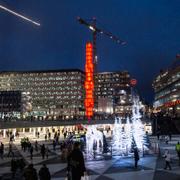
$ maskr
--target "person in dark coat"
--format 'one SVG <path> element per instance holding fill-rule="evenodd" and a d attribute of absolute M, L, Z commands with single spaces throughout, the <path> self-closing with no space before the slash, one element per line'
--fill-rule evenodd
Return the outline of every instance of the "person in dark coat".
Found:
<path fill-rule="evenodd" d="M 30 151 L 30 158 L 32 161 L 33 157 L 33 146 L 31 144 Z"/>
<path fill-rule="evenodd" d="M 137 148 L 135 148 L 134 151 L 134 156 L 135 164 L 135 168 L 137 168 L 139 159 L 139 153 Z"/>
<path fill-rule="evenodd" d="M 25 180 L 38 180 L 38 178 L 36 170 L 33 166 L 33 164 L 29 164 L 29 165 L 24 171 L 24 176 Z"/>
<path fill-rule="evenodd" d="M 38 151 L 38 143 L 39 142 L 35 141 L 35 149 L 37 153 Z"/>
<path fill-rule="evenodd" d="M 80 149 L 80 144 L 79 142 L 75 142 L 74 145 L 74 147 L 71 153 L 69 154 L 68 159 L 68 165 L 67 169 L 68 171 L 68 175 L 70 175 L 72 180 L 80 180 L 83 175 L 84 177 L 84 174 L 86 171 L 84 160 L 83 154 Z"/>
<path fill-rule="evenodd" d="M 47 164 L 43 164 L 43 165 L 39 171 L 39 176 L 40 180 L 50 180 L 51 178 L 51 176 L 49 170 L 46 165 Z"/>
<path fill-rule="evenodd" d="M 12 178 L 14 178 L 17 168 L 17 161 L 14 159 L 12 159 L 11 162 L 11 166 Z"/>
<path fill-rule="evenodd" d="M 41 147 L 41 151 L 42 159 L 44 159 L 45 155 L 45 146 L 44 143 Z"/>
<path fill-rule="evenodd" d="M 1 141 L 0 150 L 0 155 L 1 159 L 3 159 L 4 153 L 4 145 Z"/>

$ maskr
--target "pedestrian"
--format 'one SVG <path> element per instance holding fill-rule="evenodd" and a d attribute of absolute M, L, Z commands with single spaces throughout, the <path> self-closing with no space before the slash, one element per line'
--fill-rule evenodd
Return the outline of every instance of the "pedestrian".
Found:
<path fill-rule="evenodd" d="M 67 165 L 68 176 L 70 179 L 70 175 L 72 180 L 81 180 L 81 177 L 84 176 L 84 175 L 86 171 L 84 160 L 83 154 L 80 149 L 80 143 L 75 141 L 73 150 L 68 157 L 68 167 Z"/>
<path fill-rule="evenodd" d="M 67 131 L 65 131 L 63 135 L 64 135 L 64 139 L 66 139 L 67 133 Z"/>
<path fill-rule="evenodd" d="M 30 158 L 32 161 L 33 157 L 33 146 L 31 144 L 30 151 Z"/>
<path fill-rule="evenodd" d="M 53 140 L 53 150 L 56 151 L 56 142 L 57 141 Z"/>
<path fill-rule="evenodd" d="M 39 176 L 40 180 L 50 180 L 51 178 L 51 176 L 49 170 L 46 165 L 47 164 L 43 164 L 43 165 L 39 171 Z"/>
<path fill-rule="evenodd" d="M 168 166 L 169 170 L 171 170 L 170 159 L 170 157 L 171 159 L 170 154 L 168 150 L 166 150 L 164 156 L 163 156 L 165 159 L 165 168 L 163 169 L 167 169 Z"/>
<path fill-rule="evenodd" d="M 51 133 L 49 131 L 48 136 L 49 141 L 51 138 Z"/>
<path fill-rule="evenodd" d="M 45 134 L 45 141 L 47 141 L 47 134 Z"/>
<path fill-rule="evenodd" d="M 138 149 L 139 148 L 135 147 L 134 152 L 134 156 L 135 164 L 135 168 L 137 168 L 138 167 L 139 155 Z"/>
<path fill-rule="evenodd" d="M 35 144 L 35 149 L 37 153 L 38 151 L 38 143 L 36 139 Z"/>
<path fill-rule="evenodd" d="M 37 134 L 38 139 L 39 139 L 40 133 L 38 131 Z"/>
<path fill-rule="evenodd" d="M 35 168 L 34 169 L 33 164 L 29 164 L 29 165 L 24 171 L 24 176 L 25 180 L 38 180 L 37 172 Z"/>
<path fill-rule="evenodd" d="M 23 178 L 23 174 L 21 169 L 19 168 L 18 167 L 14 175 L 14 179 L 17 180 L 22 180 Z"/>
<path fill-rule="evenodd" d="M 13 157 L 11 160 L 11 166 L 12 178 L 14 178 L 17 168 L 17 162 Z"/>
<path fill-rule="evenodd" d="M 177 155 L 179 159 L 179 167 L 180 165 L 180 144 L 178 140 L 178 143 L 176 145 L 176 149 Z"/>
<path fill-rule="evenodd" d="M 166 134 L 165 139 L 165 143 L 168 144 L 169 140 L 169 138 Z"/>
<path fill-rule="evenodd" d="M 4 145 L 1 141 L 0 152 L 1 159 L 3 159 L 4 153 Z"/>
<path fill-rule="evenodd" d="M 41 151 L 42 159 L 44 159 L 45 153 L 45 146 L 44 143 L 41 147 Z"/>
<path fill-rule="evenodd" d="M 12 145 L 13 144 L 9 143 L 9 151 L 7 156 L 9 157 L 11 154 L 13 158 L 14 157 L 14 153 L 12 149 Z"/>
<path fill-rule="evenodd" d="M 45 150 L 45 154 L 47 159 L 48 159 L 49 151 L 48 145 Z"/>

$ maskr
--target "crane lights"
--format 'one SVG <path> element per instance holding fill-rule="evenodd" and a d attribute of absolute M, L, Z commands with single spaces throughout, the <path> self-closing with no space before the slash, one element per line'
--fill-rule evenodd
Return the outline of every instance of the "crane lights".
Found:
<path fill-rule="evenodd" d="M 85 90 L 86 94 L 85 101 L 85 107 L 86 111 L 85 114 L 89 121 L 93 115 L 94 101 L 94 96 L 93 98 L 94 90 L 94 73 L 93 56 L 93 47 L 92 43 L 88 42 L 87 44 L 86 42 L 86 56 L 85 73 L 85 77 L 86 75 L 85 82 Z"/>

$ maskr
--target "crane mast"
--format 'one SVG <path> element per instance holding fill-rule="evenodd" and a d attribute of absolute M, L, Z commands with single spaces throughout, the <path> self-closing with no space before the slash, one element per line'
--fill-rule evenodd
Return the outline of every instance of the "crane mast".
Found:
<path fill-rule="evenodd" d="M 80 17 L 77 18 L 77 19 L 80 24 L 84 25 L 89 28 L 92 32 L 93 40 L 93 44 L 94 58 L 93 56 L 94 69 L 95 71 L 93 72 L 97 72 L 97 65 L 98 61 L 97 56 L 97 50 L 96 46 L 97 34 L 101 34 L 106 36 L 108 37 L 117 43 L 121 45 L 125 45 L 126 43 L 126 42 L 122 40 L 118 37 L 112 34 L 112 33 L 102 29 L 102 28 L 97 27 L 97 21 L 95 17 L 93 17 L 90 23 Z"/>
<path fill-rule="evenodd" d="M 96 44 L 97 34 L 101 34 L 106 36 L 108 37 L 117 43 L 122 45 L 126 44 L 126 42 L 121 40 L 121 39 L 114 35 L 110 32 L 104 30 L 97 27 L 97 23 L 96 18 L 91 19 L 91 23 L 90 23 L 79 17 L 76 19 L 78 20 L 80 24 L 84 25 L 90 29 L 92 31 L 93 41 L 92 43 L 87 43 L 86 46 L 86 62 L 85 69 L 86 77 L 85 84 L 86 96 L 85 100 L 86 116 L 88 118 L 88 122 L 93 116 L 93 111 L 94 107 L 97 107 L 97 100 L 94 89 L 95 90 L 98 86 L 98 82 L 96 77 L 95 79 L 95 75 L 98 71 L 97 70 L 98 59 L 97 58 L 97 51 Z"/>

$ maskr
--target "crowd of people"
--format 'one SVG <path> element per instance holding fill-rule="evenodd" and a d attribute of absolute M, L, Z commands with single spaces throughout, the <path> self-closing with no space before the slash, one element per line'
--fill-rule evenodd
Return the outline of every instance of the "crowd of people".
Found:
<path fill-rule="evenodd" d="M 11 163 L 12 179 L 19 180 L 36 180 L 40 179 L 41 180 L 49 180 L 51 179 L 51 175 L 47 166 L 45 165 L 47 164 L 43 164 L 38 173 L 36 169 L 35 169 L 33 164 L 32 163 L 27 166 L 26 165 L 23 159 L 13 159 L 12 158 Z"/>
<path fill-rule="evenodd" d="M 44 137 L 44 141 L 40 142 L 36 140 L 35 142 L 30 142 L 29 138 L 21 138 L 21 148 L 23 152 L 28 152 L 30 155 L 30 159 L 33 160 L 33 156 L 35 152 L 40 152 L 42 159 L 48 158 L 51 151 L 49 149 L 49 144 L 51 144 L 53 148 L 51 149 L 54 151 L 61 151 L 61 159 L 63 162 L 67 162 L 67 176 L 73 180 L 80 180 L 82 176 L 87 175 L 84 160 L 82 149 L 82 143 L 77 141 L 72 141 L 69 139 L 75 135 L 75 131 L 70 131 L 64 130 L 60 132 L 60 130 L 50 132 L 48 131 L 43 135 L 38 132 L 36 134 L 36 138 L 40 138 L 40 135 Z M 13 178 L 19 179 L 32 180 L 40 179 L 41 180 L 46 180 L 52 179 L 48 168 L 45 163 L 44 163 L 39 171 L 37 171 L 31 162 L 28 166 L 23 158 L 15 158 L 15 154 L 13 151 L 13 140 L 11 140 L 11 133 L 9 136 L 9 146 L 7 156 L 12 157 L 11 164 L 11 169 Z M 165 150 L 163 157 L 165 161 L 165 165 L 164 169 L 169 168 L 171 171 L 171 155 L 169 151 Z M 135 147 L 133 151 L 134 155 L 134 167 L 138 169 L 138 164 L 140 157 L 138 149 Z M 180 164 L 180 144 L 179 141 L 176 145 L 175 149 L 179 158 L 179 166 Z M 0 148 L 0 156 L 2 160 L 4 156 L 4 145 L 1 141 Z M 171 133 L 168 134 L 168 140 L 164 139 L 167 144 L 171 139 Z M 157 134 L 157 138 L 160 140 L 163 136 L 161 134 Z M 59 138 L 61 134 L 62 139 Z M 85 136 L 85 131 L 83 131 L 83 132 Z M 77 133 L 80 134 L 80 132 Z"/>

